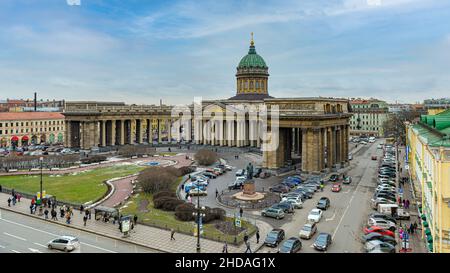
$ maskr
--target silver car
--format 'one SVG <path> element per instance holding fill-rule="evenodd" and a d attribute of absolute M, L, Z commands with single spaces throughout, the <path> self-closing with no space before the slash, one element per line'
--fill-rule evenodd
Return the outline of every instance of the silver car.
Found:
<path fill-rule="evenodd" d="M 55 249 L 62 250 L 66 252 L 72 251 L 79 247 L 80 245 L 78 238 L 70 236 L 62 236 L 60 237 L 55 239 L 49 242 L 48 243 L 47 245 L 49 249 Z"/>
<path fill-rule="evenodd" d="M 311 239 L 313 235 L 317 232 L 317 227 L 315 223 L 311 222 L 312 223 L 308 223 L 303 226 L 299 233 L 299 237 L 303 239 Z"/>

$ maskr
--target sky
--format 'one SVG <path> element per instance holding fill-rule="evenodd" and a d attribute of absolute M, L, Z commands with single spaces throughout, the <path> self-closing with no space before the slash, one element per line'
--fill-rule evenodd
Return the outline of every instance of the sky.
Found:
<path fill-rule="evenodd" d="M 0 0 L 0 99 L 13 98 L 32 98 L 34 91 L 43 99 L 121 101 L 138 104 L 158 104 L 161 98 L 165 104 L 191 103 L 195 95 L 204 99 L 226 99 L 236 94 L 235 72 L 240 59 L 247 54 L 250 41 L 250 33 L 254 32 L 256 50 L 264 59 L 269 68 L 269 94 L 275 97 L 316 97 L 365 98 L 374 97 L 392 102 L 411 103 L 430 98 L 450 97 L 450 0 L 286 0 L 280 1 L 248 0 L 187 0 L 181 1 L 153 0 Z"/>

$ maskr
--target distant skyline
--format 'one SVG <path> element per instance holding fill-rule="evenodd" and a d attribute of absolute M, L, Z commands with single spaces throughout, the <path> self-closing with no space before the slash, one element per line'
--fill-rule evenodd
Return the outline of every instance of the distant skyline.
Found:
<path fill-rule="evenodd" d="M 121 101 L 132 104 L 158 104 L 161 98 L 165 104 L 191 103 L 195 95 L 206 99 L 227 99 L 236 93 L 235 72 L 239 61 L 248 51 L 250 32 L 254 32 L 256 50 L 265 60 L 269 68 L 269 94 L 275 97 L 307 97 L 378 98 L 389 102 L 410 103 L 421 102 L 425 99 L 450 97 L 450 0 L 361 0 L 207 1 L 81 0 L 1 0 L 0 8 L 0 101 L 9 98 L 32 98 L 35 91 L 42 99 Z"/>

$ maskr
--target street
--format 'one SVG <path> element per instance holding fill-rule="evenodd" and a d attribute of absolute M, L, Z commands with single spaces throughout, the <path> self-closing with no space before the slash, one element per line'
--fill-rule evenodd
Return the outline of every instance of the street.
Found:
<path fill-rule="evenodd" d="M 61 251 L 57 250 L 51 250 L 47 248 L 47 243 L 61 235 L 69 235 L 77 237 L 80 242 L 80 248 L 72 252 L 77 253 L 147 253 L 156 251 L 120 241 L 70 228 L 32 218 L 0 209 L 0 253 L 57 253 Z"/>
<path fill-rule="evenodd" d="M 367 216 L 372 210 L 370 206 L 370 200 L 377 183 L 376 181 L 378 161 L 371 160 L 372 155 L 382 156 L 382 151 L 376 146 L 384 140 L 378 140 L 374 143 L 370 143 L 362 147 L 353 155 L 347 175 L 351 176 L 353 180 L 350 185 L 342 185 L 342 191 L 337 193 L 331 192 L 331 183 L 325 183 L 324 192 L 317 191 L 312 198 L 304 202 L 302 209 L 296 210 L 294 214 L 287 214 L 284 219 L 280 220 L 260 216 L 260 210 L 244 210 L 244 217 L 252 222 L 256 219 L 264 221 L 276 228 L 282 228 L 286 233 L 286 238 L 297 237 L 301 228 L 307 221 L 308 214 L 316 205 L 319 198 L 325 196 L 331 199 L 331 206 L 323 214 L 322 218 L 318 224 L 318 231 L 314 237 L 309 240 L 302 240 L 303 246 L 301 252 L 318 252 L 311 247 L 319 232 L 326 232 L 332 235 L 333 242 L 327 252 L 341 253 L 346 252 L 364 252 L 363 245 L 360 240 Z M 208 188 L 208 196 L 200 198 L 201 205 L 214 207 L 218 206 L 215 197 L 215 190 L 228 192 L 227 185 L 235 180 L 235 173 L 237 169 L 244 168 L 249 163 L 248 155 L 240 155 L 239 159 L 234 159 L 234 154 L 221 154 L 234 169 L 215 179 L 211 179 Z M 256 179 L 256 190 L 265 189 L 281 181 L 284 177 L 271 177 L 267 179 Z M 259 252 L 275 252 L 279 249 L 262 247 Z M 232 214 L 237 212 L 237 209 L 226 208 L 227 212 Z M 265 240 L 263 235 L 260 240 Z"/>

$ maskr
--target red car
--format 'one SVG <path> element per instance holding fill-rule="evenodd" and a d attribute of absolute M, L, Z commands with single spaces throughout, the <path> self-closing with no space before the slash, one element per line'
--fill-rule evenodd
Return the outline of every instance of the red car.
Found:
<path fill-rule="evenodd" d="M 375 233 L 380 233 L 380 234 L 389 236 L 393 238 L 395 238 L 395 236 L 394 232 L 387 230 L 384 229 L 380 227 L 376 226 L 370 226 L 372 227 L 364 228 L 364 234 L 366 235 L 370 233 L 377 232 Z"/>
<path fill-rule="evenodd" d="M 332 189 L 331 187 L 332 192 L 340 192 L 341 190 L 342 189 L 340 184 L 333 184 Z"/>

